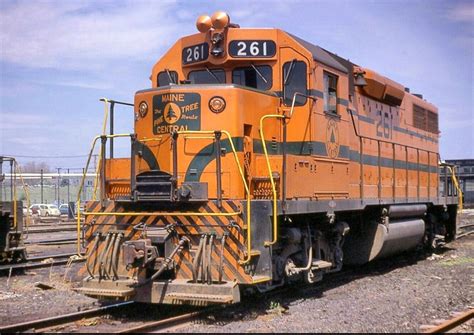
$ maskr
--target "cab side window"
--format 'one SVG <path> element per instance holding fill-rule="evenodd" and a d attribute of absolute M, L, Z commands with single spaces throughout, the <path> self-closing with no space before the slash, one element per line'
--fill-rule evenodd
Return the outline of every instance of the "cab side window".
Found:
<path fill-rule="evenodd" d="M 177 84 L 178 82 L 178 75 L 176 71 L 163 71 L 158 73 L 157 80 L 158 87 L 166 86 L 172 84 Z"/>
<path fill-rule="evenodd" d="M 338 77 L 329 73 L 325 72 L 323 73 L 324 93 L 323 91 L 324 99 L 324 112 L 330 113 L 337 114 L 337 85 Z"/>
<path fill-rule="evenodd" d="M 283 66 L 283 99 L 286 106 L 291 106 L 293 98 L 295 93 L 307 94 L 307 66 L 305 62 L 294 59 L 290 62 L 285 63 Z M 301 106 L 306 104 L 307 98 L 302 96 L 297 96 L 295 102 L 295 106 Z"/>

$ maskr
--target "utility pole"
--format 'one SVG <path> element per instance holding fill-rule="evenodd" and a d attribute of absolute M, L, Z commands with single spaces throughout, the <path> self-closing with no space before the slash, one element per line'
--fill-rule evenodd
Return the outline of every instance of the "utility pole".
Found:
<path fill-rule="evenodd" d="M 83 187 L 83 201 L 85 201 L 86 197 L 86 192 L 87 184 L 85 180 Z M 83 168 L 83 176 L 85 173 L 85 168 Z"/>
<path fill-rule="evenodd" d="M 13 160 L 10 160 L 10 201 L 13 201 Z"/>
<path fill-rule="evenodd" d="M 0 201 L 3 201 L 3 183 L 4 179 L 3 170 L 3 158 L 4 157 L 0 156 Z"/>
<path fill-rule="evenodd" d="M 41 201 L 42 205 L 44 203 L 43 200 L 43 195 L 44 197 L 43 190 L 43 169 L 41 169 L 40 186 L 41 184 Z"/>
<path fill-rule="evenodd" d="M 68 195 L 67 200 L 68 198 L 68 205 L 70 201 L 70 178 L 69 174 L 70 172 L 69 167 L 67 170 L 68 176 L 67 191 Z"/>
<path fill-rule="evenodd" d="M 57 205 L 59 208 L 60 202 L 60 172 L 61 168 L 57 168 L 58 173 L 57 178 Z"/>

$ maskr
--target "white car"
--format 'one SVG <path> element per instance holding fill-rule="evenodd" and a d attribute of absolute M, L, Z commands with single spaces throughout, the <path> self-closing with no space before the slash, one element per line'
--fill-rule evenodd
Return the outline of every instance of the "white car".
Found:
<path fill-rule="evenodd" d="M 34 214 L 33 206 L 37 211 L 37 213 L 41 216 L 60 216 L 60 212 L 58 207 L 56 205 L 48 204 L 35 204 L 30 207 L 30 209 L 32 209 Z"/>

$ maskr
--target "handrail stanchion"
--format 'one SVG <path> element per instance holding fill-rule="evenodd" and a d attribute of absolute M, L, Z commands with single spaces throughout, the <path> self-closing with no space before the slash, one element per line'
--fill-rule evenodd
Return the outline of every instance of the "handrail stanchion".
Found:
<path fill-rule="evenodd" d="M 131 168 L 130 171 L 131 175 L 130 178 L 131 182 L 130 187 L 131 198 L 134 202 L 136 194 L 136 159 L 135 161 L 136 152 L 137 140 L 135 135 L 131 135 L 131 160 L 130 164 Z"/>
<path fill-rule="evenodd" d="M 76 207 L 77 217 L 77 224 L 76 228 L 77 238 L 77 256 L 82 258 L 81 251 L 80 239 L 81 237 L 81 226 L 80 222 L 81 214 L 80 208 L 81 202 L 80 197 L 83 189 L 86 176 L 89 166 L 97 141 L 103 137 L 107 138 L 130 137 L 134 134 L 115 134 L 113 135 L 101 135 L 94 137 L 88 157 L 86 165 L 84 169 L 83 168 L 83 173 L 79 187 L 77 195 Z M 97 180 L 97 175 L 96 178 Z"/>
<path fill-rule="evenodd" d="M 172 151 L 173 169 L 172 180 L 173 190 L 176 190 L 178 186 L 178 147 L 177 149 L 178 143 L 178 139 L 179 133 L 177 132 L 173 132 L 171 137 L 172 141 Z M 174 192 L 172 192 L 171 196 L 171 200 L 173 200 L 175 196 Z"/>
<path fill-rule="evenodd" d="M 249 187 L 247 183 L 234 145 L 232 137 L 229 132 L 223 130 L 219 131 L 226 136 L 229 141 L 230 146 L 236 163 L 238 168 L 239 173 L 243 183 L 246 195 L 246 213 L 247 235 L 247 254 L 245 260 L 239 260 L 240 265 L 247 264 L 251 259 L 251 219 L 250 192 Z M 215 131 L 179 131 L 176 133 L 187 135 L 197 134 L 208 135 L 215 135 Z M 227 213 L 207 213 L 203 216 L 232 216 L 242 214 L 240 213 L 232 213 L 232 215 L 226 215 Z M 192 213 L 193 214 L 203 215 L 203 213 Z M 184 213 L 190 215 L 191 213 Z"/>
<path fill-rule="evenodd" d="M 216 158 L 216 168 L 217 190 L 217 205 L 220 209 L 222 206 L 222 195 L 221 164 L 221 145 L 220 141 L 222 133 L 218 131 L 215 131 L 215 136 Z"/>
<path fill-rule="evenodd" d="M 268 118 L 284 119 L 287 118 L 283 115 L 277 114 L 268 114 L 270 115 L 265 115 L 261 117 L 260 122 L 260 127 L 259 131 L 266 163 L 269 175 L 271 185 L 272 189 L 273 201 L 273 236 L 272 241 L 265 241 L 264 244 L 266 246 L 270 246 L 276 243 L 278 234 L 277 215 L 277 197 L 275 184 L 268 154 L 266 146 L 264 133 L 263 126 L 263 121 Z"/>
<path fill-rule="evenodd" d="M 102 208 L 104 207 L 105 203 L 105 197 L 106 177 L 105 172 L 106 174 L 106 146 L 107 138 L 105 135 L 101 135 L 101 169 L 100 182 L 101 180 L 100 187 L 100 200 Z"/>
<path fill-rule="evenodd" d="M 317 99 L 315 97 L 307 95 L 298 92 L 294 92 L 293 98 L 291 107 L 290 112 L 288 117 L 284 115 L 276 114 L 270 114 L 262 116 L 260 120 L 260 127 L 259 131 L 267 167 L 271 184 L 273 197 L 273 236 L 272 241 L 265 241 L 264 244 L 266 246 L 270 246 L 276 243 L 278 238 L 277 211 L 277 197 L 275 184 L 268 154 L 266 147 L 264 134 L 263 127 L 263 121 L 268 118 L 282 119 L 284 123 L 284 131 L 285 143 L 286 141 L 286 121 L 287 117 L 290 121 L 294 111 L 294 109 L 297 96 L 302 96 L 311 99 L 314 101 Z M 284 149 L 283 161 L 285 165 L 283 170 L 283 174 L 286 174 L 286 149 Z M 282 204 L 286 201 L 286 190 L 285 188 Z M 283 187 L 286 188 L 286 175 L 281 179 L 284 180 Z M 283 144 L 285 147 L 286 143 Z"/>

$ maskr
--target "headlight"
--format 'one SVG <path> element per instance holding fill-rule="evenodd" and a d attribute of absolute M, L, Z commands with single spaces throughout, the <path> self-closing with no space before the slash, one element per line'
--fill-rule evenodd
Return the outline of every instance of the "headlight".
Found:
<path fill-rule="evenodd" d="M 224 110 L 226 106 L 226 102 L 225 101 L 222 97 L 216 96 L 214 97 L 212 97 L 209 102 L 209 107 L 212 112 L 216 113 L 220 113 Z"/>
<path fill-rule="evenodd" d="M 139 108 L 139 114 L 141 118 L 145 117 L 146 113 L 147 115 L 148 110 L 148 106 L 146 102 L 144 101 L 140 103 Z"/>

